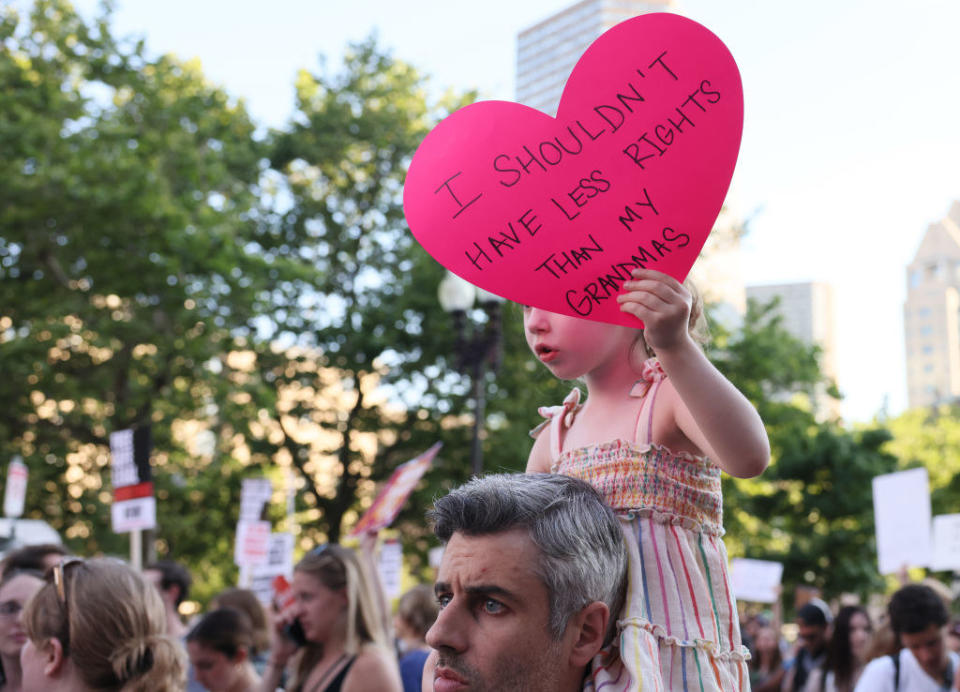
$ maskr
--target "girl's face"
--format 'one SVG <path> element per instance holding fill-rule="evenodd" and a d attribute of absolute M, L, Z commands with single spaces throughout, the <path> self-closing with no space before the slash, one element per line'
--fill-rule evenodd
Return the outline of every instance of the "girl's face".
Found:
<path fill-rule="evenodd" d="M 347 598 L 343 589 L 335 590 L 328 588 L 317 578 L 304 572 L 295 571 L 292 584 L 297 604 L 297 615 L 307 640 L 317 643 L 323 643 L 343 625 L 347 606 Z"/>
<path fill-rule="evenodd" d="M 850 620 L 850 634 L 849 632 L 851 652 L 858 660 L 863 661 L 866 654 L 872 633 L 872 629 L 869 620 L 865 614 L 858 612 L 853 614 Z"/>
<path fill-rule="evenodd" d="M 238 659 L 230 659 L 224 653 L 210 648 L 196 641 L 191 641 L 186 643 L 190 662 L 195 671 L 198 682 L 211 692 L 220 692 L 233 688 L 242 672 L 241 664 L 244 657 L 238 653 Z"/>
<path fill-rule="evenodd" d="M 629 355 L 638 335 L 637 330 L 628 327 L 592 321 L 525 306 L 523 310 L 525 335 L 528 345 L 540 361 L 558 378 L 568 380 L 595 373 L 604 368 L 621 366 L 629 363 Z"/>
<path fill-rule="evenodd" d="M 27 638 L 22 625 L 22 612 L 27 602 L 44 584 L 43 580 L 27 574 L 23 574 L 13 578 L 0 589 L 0 654 L 12 657 L 17 657 Z"/>

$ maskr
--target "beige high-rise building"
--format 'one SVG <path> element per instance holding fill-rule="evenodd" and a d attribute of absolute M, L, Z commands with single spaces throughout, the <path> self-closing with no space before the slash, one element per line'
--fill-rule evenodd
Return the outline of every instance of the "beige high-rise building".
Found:
<path fill-rule="evenodd" d="M 798 283 L 752 286 L 746 288 L 747 298 L 762 303 L 768 303 L 776 297 L 781 298 L 775 312 L 781 317 L 783 327 L 791 334 L 807 344 L 820 346 L 821 352 L 821 370 L 830 380 L 837 381 L 835 304 L 833 286 L 827 283 L 815 282 Z M 840 416 L 840 402 L 828 394 L 824 387 L 814 393 L 813 404 L 817 417 L 821 420 Z"/>
<path fill-rule="evenodd" d="M 908 393 L 908 405 L 912 408 L 954 401 L 960 398 L 960 202 L 954 202 L 945 218 L 929 226 L 912 261 L 907 268 L 907 298 L 904 305 L 904 324 Z"/>
<path fill-rule="evenodd" d="M 516 86 L 516 101 L 551 115 L 555 115 L 564 86 L 576 63 L 590 44 L 606 30 L 627 19 L 649 12 L 670 11 L 674 6 L 672 0 L 583 0 L 523 31 L 518 36 Z"/>

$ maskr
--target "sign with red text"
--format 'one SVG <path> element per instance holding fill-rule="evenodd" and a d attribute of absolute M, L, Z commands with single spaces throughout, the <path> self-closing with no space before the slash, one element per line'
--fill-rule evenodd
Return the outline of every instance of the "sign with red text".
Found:
<path fill-rule="evenodd" d="M 254 520 L 242 520 L 237 522 L 235 549 L 235 563 L 240 566 L 247 565 L 251 566 L 267 564 L 270 553 L 271 525 L 269 521 Z"/>
<path fill-rule="evenodd" d="M 8 466 L 4 494 L 3 512 L 5 517 L 19 517 L 23 514 L 28 476 L 28 470 L 21 457 L 15 456 Z"/>
<path fill-rule="evenodd" d="M 585 51 L 567 83 L 555 118 L 523 105 L 501 101 L 482 101 L 458 110 L 439 123 L 422 142 L 411 163 L 404 190 L 404 214 L 416 238 L 437 261 L 472 284 L 509 299 L 554 312 L 637 327 L 637 318 L 621 312 L 615 299 L 634 268 L 656 269 L 683 281 L 695 261 L 722 207 L 737 159 L 743 124 L 743 94 L 738 68 L 724 44 L 706 28 L 680 15 L 653 13 L 630 19 L 608 30 Z"/>
<path fill-rule="evenodd" d="M 156 527 L 156 507 L 150 462 L 150 455 L 152 447 L 150 428 L 145 426 L 134 429 L 119 430 L 111 433 L 109 438 L 111 455 L 111 477 L 113 488 L 113 502 L 111 506 L 111 520 L 113 532 L 120 533 L 152 529 Z"/>
<path fill-rule="evenodd" d="M 419 480 L 428 469 L 443 444 L 438 442 L 419 456 L 397 467 L 365 514 L 361 518 L 348 536 L 353 537 L 359 536 L 365 533 L 377 531 L 390 525 Z"/>

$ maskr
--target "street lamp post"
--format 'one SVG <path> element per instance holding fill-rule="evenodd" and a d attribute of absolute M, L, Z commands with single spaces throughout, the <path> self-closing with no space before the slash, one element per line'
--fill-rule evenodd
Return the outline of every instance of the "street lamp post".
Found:
<path fill-rule="evenodd" d="M 485 415 L 485 376 L 487 365 L 493 373 L 498 370 L 501 358 L 501 306 L 503 298 L 476 287 L 448 271 L 438 288 L 438 296 L 442 308 L 451 315 L 456 335 L 455 348 L 457 369 L 469 375 L 472 381 L 474 405 L 474 416 L 471 455 L 472 474 L 480 476 L 483 467 L 481 434 Z M 481 322 L 469 319 L 468 315 L 474 303 L 478 303 L 488 318 Z"/>

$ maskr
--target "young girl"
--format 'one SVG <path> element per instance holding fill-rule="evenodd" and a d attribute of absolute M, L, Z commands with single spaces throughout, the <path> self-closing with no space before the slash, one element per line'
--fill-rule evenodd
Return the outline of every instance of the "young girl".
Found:
<path fill-rule="evenodd" d="M 528 463 L 527 472 L 557 472 L 584 479 L 596 486 L 619 515 L 627 539 L 630 569 L 627 606 L 619 615 L 620 639 L 593 663 L 592 683 L 596 690 L 749 690 L 749 681 L 735 603 L 730 589 L 722 526 L 721 469 L 737 477 L 752 477 L 762 472 L 769 460 L 769 442 L 755 408 L 707 359 L 690 334 L 703 316 L 685 285 L 657 271 L 637 269 L 618 298 L 622 310 L 642 320 L 644 330 L 589 321 L 530 308 L 524 310 L 525 333 L 531 350 L 560 379 L 584 378 L 589 395 L 585 404 L 578 406 L 579 390 L 574 390 L 561 407 L 540 410 L 550 420 L 532 433 L 536 438 Z"/>

